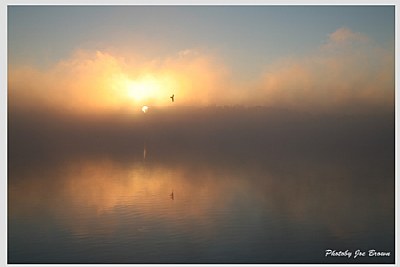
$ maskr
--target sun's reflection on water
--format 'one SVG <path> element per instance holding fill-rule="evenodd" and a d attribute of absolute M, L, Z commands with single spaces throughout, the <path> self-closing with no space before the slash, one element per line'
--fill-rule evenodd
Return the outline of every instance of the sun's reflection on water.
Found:
<path fill-rule="evenodd" d="M 189 219 L 204 220 L 209 210 L 224 206 L 224 199 L 219 192 L 224 188 L 228 190 L 234 190 L 236 181 L 226 185 L 222 180 L 212 181 L 211 172 L 192 174 L 182 168 L 159 165 L 151 165 L 144 162 L 132 162 L 128 164 L 120 164 L 111 160 L 102 160 L 89 160 L 82 162 L 71 162 L 62 168 L 54 169 L 48 176 L 32 173 L 35 177 L 25 177 L 21 182 L 10 185 L 10 215 L 18 217 L 30 212 L 34 218 L 34 211 L 43 210 L 52 217 L 62 218 L 61 223 L 66 225 L 70 230 L 80 232 L 84 230 L 89 232 L 104 229 L 110 230 L 109 224 L 113 224 L 119 218 L 115 214 L 123 211 L 124 215 L 120 218 L 132 220 L 153 220 L 161 218 L 178 223 Z M 93 228 L 93 220 L 96 220 L 96 225 L 103 224 L 102 226 Z M 174 201 L 170 198 L 172 188 L 174 192 Z M 45 189 L 47 197 L 42 197 Z M 112 214 L 115 218 L 110 220 Z M 188 175 L 193 179 L 187 179 Z"/>

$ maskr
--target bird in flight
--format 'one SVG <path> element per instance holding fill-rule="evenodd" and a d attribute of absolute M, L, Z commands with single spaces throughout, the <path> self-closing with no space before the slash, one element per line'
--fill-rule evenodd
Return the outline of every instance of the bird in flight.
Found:
<path fill-rule="evenodd" d="M 170 97 L 172 101 L 173 103 L 174 101 L 174 94 Z"/>

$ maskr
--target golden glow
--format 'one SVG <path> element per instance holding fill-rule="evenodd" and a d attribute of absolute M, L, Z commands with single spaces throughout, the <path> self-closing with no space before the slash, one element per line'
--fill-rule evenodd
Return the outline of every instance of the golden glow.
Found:
<path fill-rule="evenodd" d="M 180 77 L 175 73 L 163 73 L 153 72 L 134 78 L 125 73 L 115 76 L 112 86 L 117 93 L 128 103 L 135 106 L 142 106 L 142 112 L 145 113 L 149 110 L 147 104 L 158 105 L 165 105 L 170 103 L 170 95 L 174 92 L 179 91 L 180 83 L 177 79 Z"/>
<path fill-rule="evenodd" d="M 137 80 L 127 80 L 126 83 L 127 96 L 137 101 L 140 101 L 153 98 L 157 96 L 160 92 L 162 88 L 161 86 L 153 76 L 149 75 Z"/>
<path fill-rule="evenodd" d="M 31 179 L 23 179 L 23 185 L 17 184 L 12 186 L 12 210 L 25 213 L 36 211 L 38 206 L 53 214 L 68 213 L 67 220 L 63 221 L 68 229 L 80 234 L 96 232 L 92 224 L 94 218 L 105 216 L 117 208 L 122 206 L 129 207 L 133 210 L 140 211 L 144 223 L 160 215 L 172 218 L 185 218 L 196 221 L 209 220 L 208 209 L 217 205 L 223 207 L 229 198 L 219 192 L 223 189 L 231 192 L 240 187 L 236 182 L 229 183 L 228 188 L 225 179 L 214 181 L 209 174 L 200 173 L 193 184 L 186 177 L 187 170 L 178 168 L 155 165 L 150 171 L 144 163 L 134 162 L 128 166 L 105 160 L 90 160 L 64 165 L 65 174 L 57 182 L 49 176 L 42 176 L 43 182 Z M 59 209 L 57 204 L 47 199 L 40 198 L 36 194 L 42 192 L 42 186 L 50 180 L 51 193 L 56 202 L 62 203 L 66 209 Z M 112 221 L 107 220 L 100 222 L 104 232 L 113 232 L 117 227 Z M 170 194 L 173 187 L 175 195 L 174 203 L 170 198 Z M 177 209 L 169 209 L 173 203 Z M 82 206 L 87 208 L 82 215 Z M 57 186 L 60 181 L 64 186 Z M 80 207 L 74 204 L 80 202 Z M 12 216 L 19 216 L 14 212 Z M 204 201 L 197 202 L 198 198 Z M 22 191 L 16 190 L 22 187 Z M 146 153 L 146 146 L 143 151 Z M 178 221 L 174 223 L 182 223 Z"/>
<path fill-rule="evenodd" d="M 100 113 L 120 110 L 139 111 L 143 105 L 160 106 L 172 105 L 170 96 L 174 94 L 180 98 L 173 105 L 207 105 L 211 103 L 225 103 L 226 96 L 232 96 L 233 92 L 226 94 L 220 92 L 225 88 L 229 88 L 229 80 L 226 76 L 225 67 L 209 56 L 196 53 L 186 53 L 159 59 L 149 60 L 98 51 L 89 51 L 79 50 L 70 57 L 60 61 L 48 69 L 44 70 L 28 67 L 19 67 L 10 69 L 9 78 L 9 97 L 11 106 L 21 108 L 48 107 L 79 113 Z"/>

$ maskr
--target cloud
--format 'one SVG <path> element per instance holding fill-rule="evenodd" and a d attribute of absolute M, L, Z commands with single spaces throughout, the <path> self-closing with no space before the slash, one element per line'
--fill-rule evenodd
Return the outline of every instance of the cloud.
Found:
<path fill-rule="evenodd" d="M 368 41 L 369 38 L 365 35 L 361 33 L 356 33 L 345 27 L 342 27 L 337 30 L 329 35 L 329 43 L 342 44 L 351 42 L 355 41 L 359 41 L 363 42 Z"/>
<path fill-rule="evenodd" d="M 164 58 L 146 59 L 136 56 L 126 57 L 113 53 L 98 51 L 77 50 L 68 58 L 59 62 L 50 68 L 43 70 L 29 66 L 14 67 L 9 70 L 8 85 L 9 107 L 14 108 L 28 108 L 47 107 L 65 110 L 72 112 L 99 112 L 121 110 L 130 110 L 140 108 L 145 104 L 156 105 L 170 105 L 169 95 L 175 93 L 177 105 L 205 105 L 225 101 L 218 92 L 225 87 L 228 71 L 215 57 L 193 50 L 185 50 Z"/>
<path fill-rule="evenodd" d="M 354 32 L 347 28 L 340 28 L 327 36 L 324 44 L 308 55 L 281 59 L 276 62 L 266 65 L 258 80 L 234 84 L 229 68 L 217 56 L 195 49 L 185 49 L 161 58 L 144 58 L 138 53 L 125 53 L 98 51 L 77 50 L 71 56 L 44 70 L 29 66 L 9 67 L 8 86 L 9 108 L 29 108 L 48 107 L 76 112 L 100 112 L 122 110 L 140 110 L 143 105 L 171 106 L 169 95 L 175 94 L 175 106 L 239 105 L 259 105 L 295 109 L 334 110 L 347 108 L 370 107 L 394 109 L 394 47 L 383 47 L 362 33 Z"/>
<path fill-rule="evenodd" d="M 328 36 L 327 42 L 312 54 L 304 57 L 290 58 L 283 59 L 267 67 L 259 84 L 255 86 L 254 95 L 258 95 L 258 104 L 307 110 L 312 109 L 332 110 L 344 108 L 353 108 L 369 106 L 387 109 L 393 109 L 394 105 L 394 55 L 392 50 L 381 47 L 362 34 L 353 32 L 346 28 L 341 28 Z"/>
<path fill-rule="evenodd" d="M 106 108 L 118 102 L 119 93 L 111 91 L 110 80 L 122 72 L 124 67 L 119 59 L 107 54 L 98 51 L 91 53 L 79 50 L 74 53 L 71 58 L 59 62 L 54 66 L 45 70 L 36 69 L 32 67 L 22 67 L 11 69 L 9 73 L 9 105 L 22 108 L 33 107 L 55 107 L 68 110 L 92 110 L 98 108 Z"/>

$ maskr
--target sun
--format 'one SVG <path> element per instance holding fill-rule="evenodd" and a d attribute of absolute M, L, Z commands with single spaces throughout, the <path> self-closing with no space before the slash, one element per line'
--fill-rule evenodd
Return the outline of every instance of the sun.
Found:
<path fill-rule="evenodd" d="M 148 105 L 147 107 L 146 105 L 142 107 L 142 112 L 145 113 L 147 112 L 149 108 L 148 109 Z"/>
<path fill-rule="evenodd" d="M 134 80 L 127 80 L 126 83 L 127 96 L 138 102 L 144 101 L 153 98 L 159 94 L 161 89 L 161 85 L 159 83 L 153 76 L 149 75 L 148 75 L 141 78 Z"/>
<path fill-rule="evenodd" d="M 144 106 L 152 105 L 152 106 L 169 104 L 171 101 L 170 96 L 174 93 L 178 93 L 180 86 L 176 78 L 171 74 L 166 74 L 148 73 L 135 76 L 131 76 L 125 73 L 121 73 L 120 75 L 115 75 L 112 81 L 113 81 L 112 87 L 122 102 L 136 108 L 141 108 L 145 114 Z"/>

